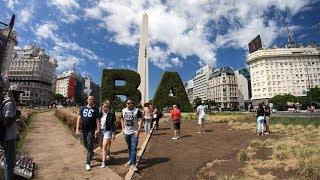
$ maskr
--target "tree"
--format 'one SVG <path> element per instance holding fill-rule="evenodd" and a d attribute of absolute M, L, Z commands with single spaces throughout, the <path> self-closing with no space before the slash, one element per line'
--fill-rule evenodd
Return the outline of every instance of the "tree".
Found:
<path fill-rule="evenodd" d="M 54 100 L 55 100 L 60 103 L 62 103 L 66 101 L 66 98 L 61 94 L 55 94 L 54 96 Z"/>
<path fill-rule="evenodd" d="M 314 87 L 316 88 L 311 88 L 310 91 L 307 92 L 307 98 L 312 101 L 311 103 L 315 104 L 320 102 L 320 88 L 318 87 Z"/>
<path fill-rule="evenodd" d="M 193 100 L 195 101 L 193 102 L 196 107 L 202 104 L 202 102 L 201 98 L 197 97 Z"/>
<path fill-rule="evenodd" d="M 288 108 L 287 102 L 298 102 L 298 98 L 290 94 L 287 94 L 283 95 L 277 95 L 273 97 L 273 98 L 269 101 L 273 103 L 275 108 L 281 111 L 287 110 Z"/>

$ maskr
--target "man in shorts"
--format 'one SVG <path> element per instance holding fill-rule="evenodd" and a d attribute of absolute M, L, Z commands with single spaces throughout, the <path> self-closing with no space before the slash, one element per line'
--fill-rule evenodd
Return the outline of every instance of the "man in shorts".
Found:
<path fill-rule="evenodd" d="M 197 107 L 198 121 L 199 129 L 198 133 L 204 133 L 205 131 L 205 115 L 206 117 L 205 111 L 205 107 L 201 104 Z"/>
<path fill-rule="evenodd" d="M 181 117 L 181 112 L 177 106 L 178 105 L 173 105 L 173 108 L 171 112 L 171 117 L 173 121 L 174 133 L 174 137 L 171 138 L 174 140 L 176 140 L 180 138 L 180 133 Z"/>

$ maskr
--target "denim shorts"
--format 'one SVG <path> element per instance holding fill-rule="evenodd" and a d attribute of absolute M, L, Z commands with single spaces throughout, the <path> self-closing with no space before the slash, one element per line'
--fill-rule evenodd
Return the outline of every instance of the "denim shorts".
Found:
<path fill-rule="evenodd" d="M 109 130 L 110 131 L 104 130 L 106 129 L 101 129 L 101 135 L 103 138 L 104 139 L 111 139 L 112 137 L 113 132 Z"/>

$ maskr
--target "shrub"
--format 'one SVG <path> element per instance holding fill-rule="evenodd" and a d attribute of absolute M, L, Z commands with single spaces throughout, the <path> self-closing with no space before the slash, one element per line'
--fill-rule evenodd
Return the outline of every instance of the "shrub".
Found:
<path fill-rule="evenodd" d="M 166 107 L 170 107 L 175 104 L 179 106 L 183 112 L 191 112 L 193 109 L 189 101 L 183 84 L 179 74 L 176 72 L 165 72 L 155 93 L 154 99 L 153 100 L 154 104 L 162 109 L 162 108 Z M 170 96 L 170 93 L 174 94 L 172 95 L 174 96 Z"/>

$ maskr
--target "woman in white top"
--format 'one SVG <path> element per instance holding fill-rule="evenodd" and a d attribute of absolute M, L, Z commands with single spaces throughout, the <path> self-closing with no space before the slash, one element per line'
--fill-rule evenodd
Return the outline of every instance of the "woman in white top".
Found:
<path fill-rule="evenodd" d="M 151 126 L 153 115 L 151 111 L 150 110 L 149 105 L 150 104 L 146 103 L 144 105 L 144 121 L 145 119 L 144 129 L 146 134 L 149 134 L 151 130 Z"/>
<path fill-rule="evenodd" d="M 110 153 L 111 141 L 112 137 L 114 141 L 115 137 L 115 122 L 116 120 L 115 113 L 109 110 L 110 104 L 111 103 L 107 100 L 103 102 L 102 109 L 100 113 L 100 125 L 101 129 L 100 138 L 100 147 L 102 147 L 102 162 L 101 166 L 102 168 L 106 167 L 106 163 L 105 165 L 106 160 L 110 159 Z"/>

